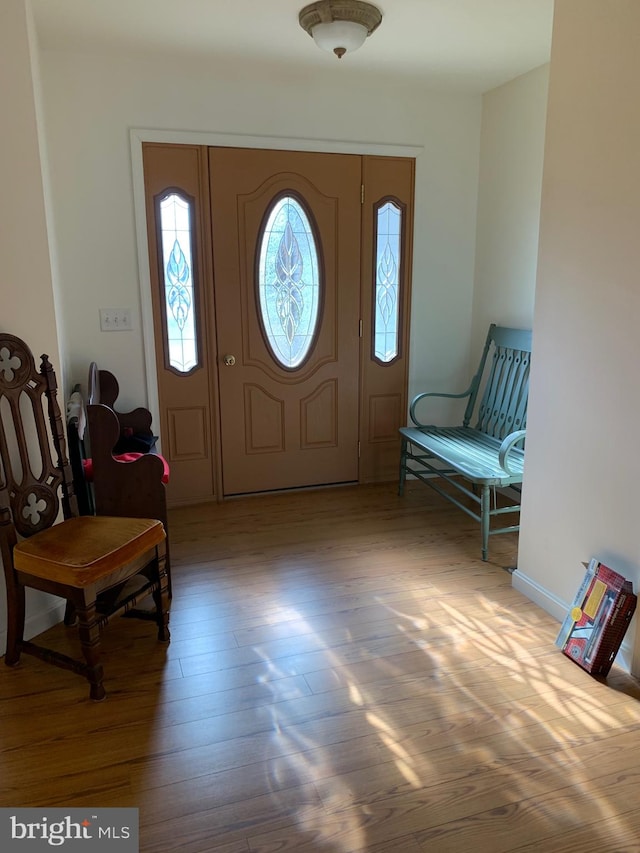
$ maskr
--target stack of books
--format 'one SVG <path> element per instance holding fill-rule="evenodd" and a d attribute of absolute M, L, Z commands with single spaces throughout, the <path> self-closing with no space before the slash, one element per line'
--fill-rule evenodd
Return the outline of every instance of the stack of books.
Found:
<path fill-rule="evenodd" d="M 585 575 L 558 635 L 556 645 L 569 657 L 589 673 L 604 676 L 609 672 L 637 605 L 637 597 L 633 592 L 632 583 L 594 558 L 588 564 Z"/>

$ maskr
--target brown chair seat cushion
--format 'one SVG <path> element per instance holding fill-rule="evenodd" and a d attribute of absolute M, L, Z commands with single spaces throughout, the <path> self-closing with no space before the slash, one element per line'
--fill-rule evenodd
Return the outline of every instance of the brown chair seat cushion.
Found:
<path fill-rule="evenodd" d="M 79 516 L 64 521 L 19 542 L 14 549 L 14 563 L 16 570 L 38 577 L 47 578 L 79 588 L 95 583 L 121 566 L 132 562 L 146 554 L 165 539 L 164 527 L 160 521 L 154 519 L 101 516 Z"/>

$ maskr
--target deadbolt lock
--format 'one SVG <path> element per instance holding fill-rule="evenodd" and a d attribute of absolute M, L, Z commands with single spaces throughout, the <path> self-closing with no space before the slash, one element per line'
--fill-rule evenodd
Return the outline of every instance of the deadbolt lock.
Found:
<path fill-rule="evenodd" d="M 234 366 L 236 362 L 236 359 L 234 355 L 230 354 L 226 354 L 223 358 L 223 362 L 225 366 Z"/>

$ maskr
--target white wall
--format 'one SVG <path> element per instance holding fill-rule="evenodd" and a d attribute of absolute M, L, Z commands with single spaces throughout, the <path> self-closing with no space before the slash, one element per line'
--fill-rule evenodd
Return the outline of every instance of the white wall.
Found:
<path fill-rule="evenodd" d="M 640 336 L 640 158 L 640 53 L 638 49 L 640 6 L 636 0 L 560 0 L 556 5 L 551 63 L 534 330 L 534 352 L 518 569 L 513 583 L 561 619 L 584 573 L 580 562 L 595 555 L 640 586 L 639 502 L 640 456 L 638 452 Z M 640 675 L 640 638 L 636 637 L 632 671 Z M 634 635 L 628 636 L 629 655 Z"/>
<path fill-rule="evenodd" d="M 34 77 L 37 73 L 37 57 L 32 55 L 33 34 L 29 8 L 24 0 L 3 0 L 0 10 L 0 113 L 4 117 L 0 142 L 0 182 L 4 202 L 0 207 L 0 256 L 2 260 L 2 274 L 0 278 L 0 294 L 2 302 L 2 329 L 25 339 L 37 356 L 47 352 L 55 366 L 58 361 L 58 347 L 46 218 L 38 122 L 37 87 L 34 91 Z"/>
<path fill-rule="evenodd" d="M 2 305 L 1 329 L 24 339 L 33 351 L 38 367 L 42 353 L 48 354 L 56 371 L 60 365 L 47 225 L 38 122 L 37 65 L 30 8 L 23 0 L 4 0 L 0 6 L 0 115 L 4 116 L 0 138 L 0 180 L 3 202 L 0 206 L 0 301 Z M 31 636 L 58 621 L 61 611 L 58 598 L 34 594 L 27 598 L 27 635 Z M 4 582 L 0 582 L 0 655 L 4 652 L 6 640 L 6 603 Z"/>
<path fill-rule="evenodd" d="M 312 76 L 297 69 L 210 62 L 207 66 L 186 61 L 44 52 L 41 57 L 48 147 L 52 170 L 54 209 L 65 318 L 72 330 L 64 345 L 69 380 L 84 382 L 89 362 L 94 359 L 120 377 L 122 402 L 139 403 L 146 398 L 133 209 L 129 129 L 138 128 L 252 135 L 282 137 L 355 143 L 425 146 L 417 165 L 413 327 L 410 390 L 447 382 L 467 367 L 465 342 L 469 339 L 472 304 L 481 100 L 478 96 L 440 95 L 413 85 L 356 75 L 346 66 L 327 66 L 326 74 Z M 131 307 L 135 332 L 100 333 L 98 323 L 99 307 Z"/>
<path fill-rule="evenodd" d="M 536 277 L 549 66 L 545 65 L 483 95 L 477 230 L 473 308 L 472 351 L 476 360 L 491 322 L 518 328 L 532 328 Z"/>

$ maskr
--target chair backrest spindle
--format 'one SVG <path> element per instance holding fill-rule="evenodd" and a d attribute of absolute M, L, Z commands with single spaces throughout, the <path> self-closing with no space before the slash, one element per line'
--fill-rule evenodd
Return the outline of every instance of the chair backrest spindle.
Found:
<path fill-rule="evenodd" d="M 67 452 L 67 446 L 62 415 L 57 399 L 57 380 L 52 366 L 47 355 L 43 354 L 41 358 L 41 365 L 40 372 L 45 381 L 45 394 L 47 398 L 49 418 L 54 448 L 57 456 L 57 466 L 62 476 L 62 497 L 63 513 L 65 518 L 73 517 L 78 515 L 78 507 L 73 480 L 73 474 Z"/>

